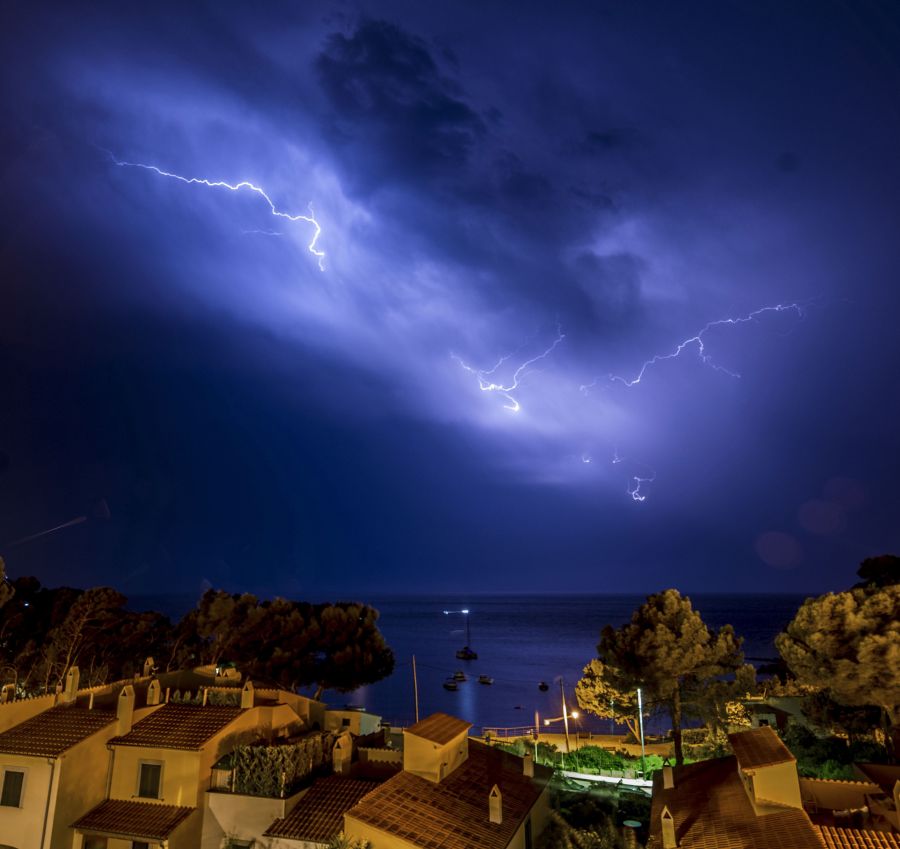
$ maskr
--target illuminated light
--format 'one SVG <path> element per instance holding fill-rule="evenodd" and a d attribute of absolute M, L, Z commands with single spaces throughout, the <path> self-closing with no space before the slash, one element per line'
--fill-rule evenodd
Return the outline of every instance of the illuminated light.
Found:
<path fill-rule="evenodd" d="M 317 245 L 321 232 L 321 227 L 315 216 L 312 203 L 308 204 L 309 215 L 293 214 L 279 210 L 265 190 L 251 182 L 246 180 L 234 183 L 218 180 L 210 180 L 205 178 L 189 177 L 166 171 L 154 165 L 119 160 L 110 151 L 106 151 L 117 166 L 143 169 L 164 177 L 171 178 L 190 185 L 201 185 L 211 188 L 224 188 L 234 192 L 245 190 L 252 192 L 263 198 L 268 205 L 272 215 L 293 222 L 304 222 L 313 225 L 313 235 L 308 245 L 309 252 L 315 256 L 320 270 L 324 271 L 325 252 L 319 249 Z M 268 235 L 282 235 L 273 231 L 243 231 L 247 233 L 258 233 Z"/>
<path fill-rule="evenodd" d="M 571 714 L 571 718 L 577 719 L 579 716 L 579 712 L 577 711 L 573 711 Z"/>
<path fill-rule="evenodd" d="M 521 410 L 521 405 L 512 394 L 520 387 L 521 380 L 527 375 L 529 367 L 549 356 L 566 337 L 558 325 L 557 330 L 557 336 L 550 346 L 541 353 L 525 361 L 515 369 L 510 384 L 500 384 L 489 378 L 513 355 L 509 354 L 500 358 L 492 368 L 485 370 L 477 369 L 467 364 L 457 354 L 451 353 L 451 357 L 466 371 L 473 374 L 477 377 L 480 390 L 484 392 L 498 393 L 508 401 L 503 408 L 516 413 Z"/>

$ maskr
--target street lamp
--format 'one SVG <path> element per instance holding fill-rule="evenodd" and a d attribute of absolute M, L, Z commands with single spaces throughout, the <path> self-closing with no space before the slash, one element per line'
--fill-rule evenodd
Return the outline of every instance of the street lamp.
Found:
<path fill-rule="evenodd" d="M 560 684 L 562 711 L 562 716 L 553 718 L 544 719 L 544 727 L 548 726 L 553 722 L 563 721 L 564 725 L 566 745 L 566 752 L 569 753 L 570 747 L 568 721 L 570 719 L 576 719 L 580 716 L 579 712 L 574 710 L 569 712 L 566 704 L 563 679 L 560 677 Z"/>
<path fill-rule="evenodd" d="M 641 756 L 642 770 L 641 769 L 642 780 L 645 776 L 645 747 L 643 721 L 642 698 L 642 692 L 641 687 L 637 688 L 638 710 L 641 750 Z"/>

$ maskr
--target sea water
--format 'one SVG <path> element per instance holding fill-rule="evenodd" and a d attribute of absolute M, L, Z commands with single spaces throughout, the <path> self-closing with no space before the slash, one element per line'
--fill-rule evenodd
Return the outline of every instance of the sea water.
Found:
<path fill-rule="evenodd" d="M 447 596 L 372 596 L 362 599 L 380 610 L 379 627 L 396 655 L 396 671 L 387 679 L 346 694 L 328 691 L 324 698 L 332 707 L 361 706 L 398 725 L 413 722 L 416 709 L 411 657 L 416 657 L 420 717 L 440 710 L 470 721 L 478 732 L 484 727 L 516 727 L 533 725 L 536 711 L 543 720 L 562 716 L 562 691 L 569 710 L 576 709 L 573 687 L 595 652 L 602 628 L 607 624 L 617 627 L 627 622 L 645 597 L 634 595 L 473 595 Z M 759 662 L 776 657 L 774 639 L 794 615 L 804 596 L 770 594 L 766 595 L 691 595 L 693 605 L 711 628 L 731 624 L 743 639 L 746 658 Z M 130 606 L 135 609 L 156 608 L 176 620 L 192 606 L 194 600 L 176 596 L 132 598 Z M 466 643 L 464 614 L 451 612 L 467 609 L 472 646 L 479 655 L 476 661 L 457 660 L 454 653 Z M 593 717 L 579 717 L 572 729 L 611 732 L 610 722 Z M 458 669 L 468 676 L 455 691 L 444 690 L 442 683 Z M 479 674 L 494 678 L 491 686 L 477 683 Z M 545 692 L 538 688 L 542 681 L 549 686 Z M 551 727 L 561 730 L 561 722 Z"/>

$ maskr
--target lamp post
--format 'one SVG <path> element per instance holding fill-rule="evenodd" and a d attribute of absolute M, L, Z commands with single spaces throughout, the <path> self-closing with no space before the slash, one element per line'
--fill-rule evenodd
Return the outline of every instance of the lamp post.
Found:
<path fill-rule="evenodd" d="M 562 716 L 553 718 L 544 719 L 544 725 L 548 726 L 553 722 L 563 721 L 566 745 L 566 753 L 570 753 L 570 745 L 568 719 L 577 719 L 579 715 L 578 711 L 569 712 L 566 704 L 563 679 L 560 678 L 561 701 L 562 711 Z"/>
<path fill-rule="evenodd" d="M 640 733 L 641 755 L 641 762 L 642 766 L 641 771 L 641 777 L 645 778 L 645 747 L 643 721 L 642 700 L 642 692 L 641 687 L 637 688 L 638 709 L 639 729 Z"/>

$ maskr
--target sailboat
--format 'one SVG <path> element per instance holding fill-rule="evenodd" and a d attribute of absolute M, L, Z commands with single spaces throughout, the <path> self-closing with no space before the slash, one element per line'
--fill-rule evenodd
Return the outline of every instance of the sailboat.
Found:
<path fill-rule="evenodd" d="M 466 634 L 466 645 L 462 648 L 456 651 L 456 658 L 463 660 L 474 660 L 478 659 L 478 655 L 471 647 L 471 643 L 468 611 L 465 612 Z"/>

